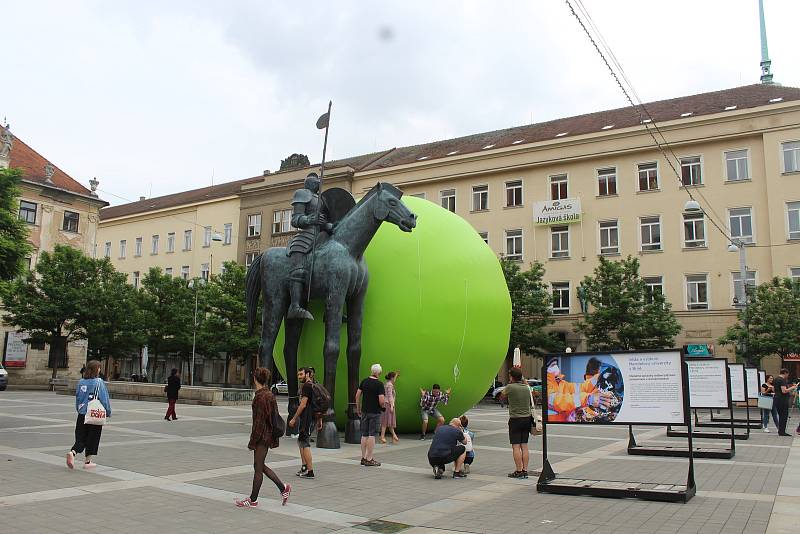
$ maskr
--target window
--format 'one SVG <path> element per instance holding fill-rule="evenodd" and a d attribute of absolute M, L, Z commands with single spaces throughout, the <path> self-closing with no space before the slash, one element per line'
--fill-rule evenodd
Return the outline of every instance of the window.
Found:
<path fill-rule="evenodd" d="M 192 230 L 185 230 L 184 233 L 184 240 L 183 249 L 184 251 L 188 251 L 192 250 L 193 239 L 192 238 Z"/>
<path fill-rule="evenodd" d="M 479 232 L 479 235 L 484 242 L 488 245 L 489 243 L 488 232 Z"/>
<path fill-rule="evenodd" d="M 104 252 L 104 256 L 105 258 L 109 258 L 111 257 L 112 249 L 112 243 L 110 242 L 105 242 Z"/>
<path fill-rule="evenodd" d="M 135 240 L 135 249 L 134 256 L 139 258 L 142 254 L 142 250 L 143 238 L 138 236 Z"/>
<path fill-rule="evenodd" d="M 291 223 L 292 211 L 290 208 L 285 210 L 277 210 L 273 212 L 273 221 L 272 234 L 291 232 Z"/>
<path fill-rule="evenodd" d="M 75 212 L 65 210 L 64 213 L 63 225 L 62 227 L 63 231 L 77 233 L 79 224 L 79 214 Z"/>
<path fill-rule="evenodd" d="M 789 202 L 787 205 L 788 229 L 789 227 L 788 238 L 791 239 L 800 239 L 800 202 Z"/>
<path fill-rule="evenodd" d="M 37 204 L 35 203 L 20 200 L 19 214 L 18 215 L 19 219 L 29 224 L 36 224 L 36 220 Z"/>
<path fill-rule="evenodd" d="M 175 234 L 174 232 L 170 232 L 169 234 L 168 232 L 167 243 L 167 248 L 166 252 L 169 253 L 173 253 L 175 250 Z"/>
<path fill-rule="evenodd" d="M 800 142 L 794 142 L 782 143 L 783 165 L 783 173 L 797 172 L 800 171 Z"/>
<path fill-rule="evenodd" d="M 553 226 L 551 229 L 551 258 L 569 257 L 569 226 Z"/>
<path fill-rule="evenodd" d="M 139 288 L 140 278 L 140 272 L 135 270 L 132 274 L 133 281 L 133 285 L 134 289 L 138 289 Z"/>
<path fill-rule="evenodd" d="M 728 181 L 740 181 L 749 179 L 748 162 L 748 151 L 745 149 L 725 152 L 726 169 Z"/>
<path fill-rule="evenodd" d="M 201 266 L 201 278 L 206 281 L 208 281 L 210 276 L 209 263 L 203 263 Z"/>
<path fill-rule="evenodd" d="M 708 279 L 706 274 L 686 275 L 687 301 L 687 310 L 698 310 L 709 309 L 708 296 Z"/>
<path fill-rule="evenodd" d="M 570 313 L 570 282 L 553 282 L 552 285 L 553 315 L 565 315 Z"/>
<path fill-rule="evenodd" d="M 124 259 L 126 258 L 126 254 L 127 242 L 126 240 L 120 240 L 120 253 L 119 257 L 120 259 Z"/>
<path fill-rule="evenodd" d="M 414 193 L 409 195 L 412 197 L 414 197 L 422 199 L 426 199 L 426 195 L 425 192 L 418 192 L 420 193 Z"/>
<path fill-rule="evenodd" d="M 212 229 L 209 225 L 204 227 L 203 242 L 203 247 L 209 247 L 211 246 L 212 234 Z"/>
<path fill-rule="evenodd" d="M 706 247 L 704 213 L 683 213 L 684 225 L 684 248 L 693 248 Z"/>
<path fill-rule="evenodd" d="M 181 267 L 181 278 L 185 280 L 188 280 L 190 276 L 190 266 L 186 265 L 185 265 Z"/>
<path fill-rule="evenodd" d="M 550 176 L 550 184 L 551 200 L 560 200 L 568 198 L 568 178 L 566 174 Z"/>
<path fill-rule="evenodd" d="M 506 253 L 505 258 L 511 260 L 522 261 L 523 257 L 523 235 L 521 229 L 515 229 L 513 230 L 506 230 L 505 234 L 506 238 Z"/>
<path fill-rule="evenodd" d="M 168 276 L 172 277 L 173 275 L 173 269 L 172 267 L 169 267 L 165 268 L 165 274 Z"/>
<path fill-rule="evenodd" d="M 641 217 L 640 219 L 641 251 L 655 251 L 662 250 L 660 230 L 660 216 L 655 216 L 651 217 Z"/>
<path fill-rule="evenodd" d="M 745 302 L 745 296 L 744 289 L 741 278 L 741 271 L 736 271 L 731 273 L 732 275 L 733 289 L 732 302 L 734 306 L 743 306 Z M 752 289 L 756 286 L 756 272 L 748 270 L 746 273 L 746 285 Z"/>
<path fill-rule="evenodd" d="M 729 210 L 729 221 L 731 236 L 733 238 L 737 238 L 746 243 L 754 243 L 753 234 L 752 217 L 751 208 L 747 207 L 748 208 L 733 208 Z"/>
<path fill-rule="evenodd" d="M 619 231 L 618 220 L 613 220 L 609 221 L 602 221 L 599 223 L 600 243 L 600 255 L 610 255 L 619 254 Z"/>
<path fill-rule="evenodd" d="M 151 244 L 151 254 L 155 255 L 158 254 L 159 250 L 159 242 L 160 238 L 159 235 L 152 235 Z"/>
<path fill-rule="evenodd" d="M 789 274 L 791 279 L 795 281 L 800 281 L 800 267 L 793 267 L 789 269 Z"/>
<path fill-rule="evenodd" d="M 648 277 L 642 277 L 645 284 L 645 303 L 653 303 L 653 296 L 656 294 L 663 295 L 663 276 L 652 276 Z"/>
<path fill-rule="evenodd" d="M 651 191 L 658 190 L 659 188 L 658 167 L 657 162 L 649 162 L 647 163 L 638 164 L 638 175 L 639 191 Z"/>
<path fill-rule="evenodd" d="M 455 189 L 449 189 L 440 191 L 441 206 L 446 209 L 452 212 L 456 213 L 456 202 Z"/>
<path fill-rule="evenodd" d="M 224 245 L 228 245 L 232 244 L 232 223 L 225 223 L 224 227 L 223 244 Z"/>
<path fill-rule="evenodd" d="M 612 196 L 617 194 L 616 169 L 614 166 L 609 168 L 601 169 L 597 170 L 598 190 L 598 196 Z"/>
<path fill-rule="evenodd" d="M 523 205 L 523 197 L 522 180 L 517 180 L 513 181 L 505 182 L 506 196 L 506 207 L 517 207 Z"/>
<path fill-rule="evenodd" d="M 26 257 L 23 262 L 25 266 L 26 271 L 31 271 L 32 267 L 32 258 L 30 257 Z"/>
<path fill-rule="evenodd" d="M 260 213 L 256 214 L 249 214 L 247 217 L 247 236 L 250 237 L 259 236 L 261 232 L 261 214 Z"/>
<path fill-rule="evenodd" d="M 488 185 L 481 185 L 477 186 L 472 186 L 472 211 L 483 211 L 488 210 Z"/>
<path fill-rule="evenodd" d="M 681 167 L 682 182 L 684 186 L 696 186 L 702 184 L 701 156 L 693 156 L 691 157 L 685 157 L 680 159 Z"/>
<path fill-rule="evenodd" d="M 249 268 L 250 266 L 254 261 L 258 254 L 257 252 L 247 252 L 245 256 L 245 266 Z"/>

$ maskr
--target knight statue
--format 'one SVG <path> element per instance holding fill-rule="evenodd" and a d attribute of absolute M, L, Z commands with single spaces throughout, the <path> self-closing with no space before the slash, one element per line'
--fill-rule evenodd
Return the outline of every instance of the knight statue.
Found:
<path fill-rule="evenodd" d="M 321 231 L 329 235 L 333 228 L 326 205 L 319 195 L 320 179 L 316 173 L 312 172 L 306 177 L 303 188 L 296 191 L 292 200 L 293 212 L 291 221 L 293 226 L 301 230 L 289 241 L 286 253 L 290 257 L 291 268 L 289 284 L 291 303 L 287 313 L 288 319 L 300 319 L 313 320 L 312 314 L 300 305 L 303 303 L 303 294 L 308 279 L 309 271 L 308 260 L 313 251 L 315 240 Z"/>

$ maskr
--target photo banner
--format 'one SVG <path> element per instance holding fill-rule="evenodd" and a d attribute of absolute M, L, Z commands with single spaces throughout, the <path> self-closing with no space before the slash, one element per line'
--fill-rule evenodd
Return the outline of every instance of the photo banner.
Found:
<path fill-rule="evenodd" d="M 734 402 L 744 402 L 747 400 L 745 396 L 745 383 L 744 364 L 730 364 L 729 362 L 728 367 L 730 377 L 731 391 L 731 400 Z"/>
<path fill-rule="evenodd" d="M 685 409 L 684 369 L 680 350 L 668 351 L 617 352 L 613 353 L 579 353 L 552 355 L 545 359 L 545 369 L 547 393 L 546 415 L 548 424 L 643 424 L 678 425 L 687 424 L 688 414 Z"/>
<path fill-rule="evenodd" d="M 758 370 L 759 378 L 759 386 L 761 386 L 762 385 L 766 383 L 766 372 L 762 370 Z M 759 393 L 760 391 L 760 387 L 759 388 Z"/>
<path fill-rule="evenodd" d="M 23 341 L 29 336 L 24 332 L 8 331 L 6 334 L 3 357 L 3 364 L 9 368 L 22 368 L 26 367 L 28 344 Z"/>
<path fill-rule="evenodd" d="M 748 399 L 758 399 L 760 390 L 759 377 L 759 372 L 757 368 L 753 367 L 745 367 L 745 372 L 747 383 L 747 393 Z"/>
<path fill-rule="evenodd" d="M 689 393 L 689 403 L 691 408 L 729 408 L 726 370 L 728 362 L 724 359 L 686 359 L 688 375 Z"/>

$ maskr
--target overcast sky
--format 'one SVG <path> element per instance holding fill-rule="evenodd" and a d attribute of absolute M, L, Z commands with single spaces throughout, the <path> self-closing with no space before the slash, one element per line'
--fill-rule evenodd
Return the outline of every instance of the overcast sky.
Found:
<path fill-rule="evenodd" d="M 331 159 L 623 106 L 625 101 L 563 0 L 530 0 L 523 2 L 411 1 L 382 2 L 154 1 L 0 1 L 3 49 L 0 71 L 0 118 L 7 117 L 13 132 L 84 185 L 95 175 L 100 181 L 101 197 L 115 204 L 143 196 L 158 196 L 216 183 L 258 175 L 265 169 L 277 170 L 281 159 L 294 152 L 307 153 L 312 161 L 321 159 L 322 135 L 313 125 L 331 98 L 334 102 L 328 154 Z M 583 0 L 644 102 L 759 82 L 760 51 L 757 0 Z M 770 52 L 776 82 L 800 87 L 800 55 L 797 44 L 799 0 L 765 0 Z"/>

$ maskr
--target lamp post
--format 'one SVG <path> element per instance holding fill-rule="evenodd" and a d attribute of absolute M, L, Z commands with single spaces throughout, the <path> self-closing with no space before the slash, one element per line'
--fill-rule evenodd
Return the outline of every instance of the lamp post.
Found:
<path fill-rule="evenodd" d="M 748 304 L 748 297 L 746 288 L 747 284 L 747 268 L 745 242 L 741 239 L 732 239 L 727 252 L 739 252 L 739 261 L 741 288 L 740 292 L 737 292 L 736 299 L 736 305 L 743 310 L 743 321 L 745 332 L 745 339 L 741 351 L 743 357 L 747 360 L 749 349 L 749 330 L 747 310 Z"/>
<path fill-rule="evenodd" d="M 193 320 L 193 334 L 192 353 L 190 375 L 190 386 L 194 385 L 196 349 L 196 334 L 197 326 L 198 304 L 199 290 L 194 287 L 195 279 L 189 281 L 189 287 L 195 289 L 194 319 Z M 223 241 L 223 236 L 217 232 L 213 232 L 211 238 L 211 242 L 219 242 Z M 208 275 L 210 280 L 213 268 L 213 253 L 210 253 L 209 271 Z M 198 283 L 203 284 L 207 281 L 202 278 L 198 278 Z"/>

